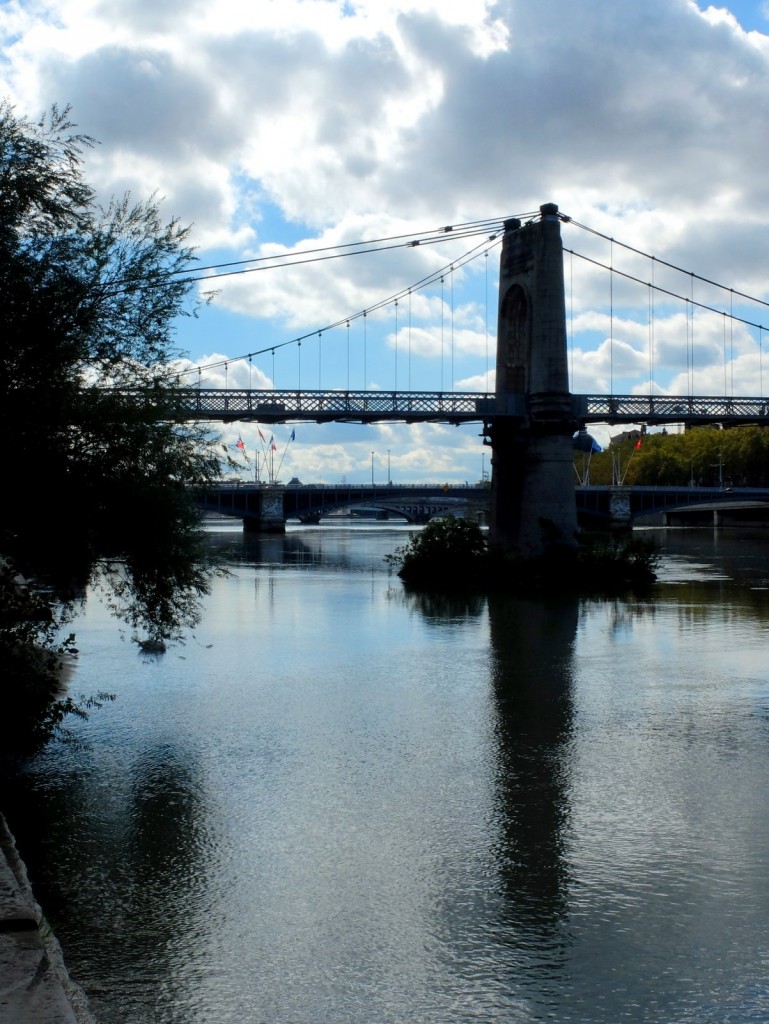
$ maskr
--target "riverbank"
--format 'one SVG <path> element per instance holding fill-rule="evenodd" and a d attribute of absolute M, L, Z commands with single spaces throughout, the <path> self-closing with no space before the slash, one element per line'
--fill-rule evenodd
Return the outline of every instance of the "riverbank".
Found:
<path fill-rule="evenodd" d="M 34 898 L 26 871 L 4 817 L 0 813 L 0 1019 L 17 1024 L 97 1024 L 88 1007 L 84 994 L 69 976 L 64 965 L 60 947 Z"/>

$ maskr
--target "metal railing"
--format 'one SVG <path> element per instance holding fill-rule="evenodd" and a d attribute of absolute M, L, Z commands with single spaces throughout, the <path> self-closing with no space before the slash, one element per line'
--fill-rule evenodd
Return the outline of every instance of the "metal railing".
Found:
<path fill-rule="evenodd" d="M 698 397 L 676 396 L 604 395 L 573 395 L 573 400 L 576 417 L 583 422 L 636 423 L 660 424 L 677 422 L 698 423 L 716 422 L 739 423 L 769 422 L 769 399 L 761 397 L 733 397 L 703 396 Z"/>
<path fill-rule="evenodd" d="M 290 421 L 339 422 L 370 422 L 385 421 L 418 422 L 431 421 L 455 423 L 484 421 L 499 417 L 524 419 L 527 414 L 526 396 L 468 392 L 308 390 L 188 389 L 182 411 L 192 419 L 277 423 Z M 581 424 L 602 422 L 662 424 L 671 423 L 769 423 L 769 399 L 758 397 L 603 395 L 571 395 L 571 418 Z"/>
<path fill-rule="evenodd" d="M 188 411 L 193 418 L 225 420 L 254 420 L 265 423 L 308 420 L 317 422 L 334 421 L 367 422 L 394 420 L 409 422 L 432 421 L 459 422 L 481 420 L 491 412 L 490 402 L 495 406 L 495 396 L 482 393 L 438 392 L 278 390 L 263 391 L 224 389 L 190 389 Z"/>

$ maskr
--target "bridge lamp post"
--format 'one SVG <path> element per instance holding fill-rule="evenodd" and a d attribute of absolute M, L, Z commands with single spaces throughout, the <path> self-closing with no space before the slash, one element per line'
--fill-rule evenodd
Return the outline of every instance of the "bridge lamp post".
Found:
<path fill-rule="evenodd" d="M 372 488 L 374 485 L 374 453 L 372 450 L 371 455 L 371 482 Z"/>
<path fill-rule="evenodd" d="M 718 468 L 718 481 L 719 489 L 724 490 L 723 475 L 723 457 L 721 452 L 719 452 L 718 456 L 719 462 L 714 464 L 709 464 L 711 468 Z"/>
<path fill-rule="evenodd" d="M 387 481 L 389 487 L 391 483 L 390 460 L 391 451 L 388 448 L 387 457 L 388 455 L 387 470 Z"/>

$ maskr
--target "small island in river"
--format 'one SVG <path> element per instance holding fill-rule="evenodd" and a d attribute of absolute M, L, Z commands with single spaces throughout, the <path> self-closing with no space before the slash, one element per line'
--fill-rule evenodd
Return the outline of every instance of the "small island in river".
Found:
<path fill-rule="evenodd" d="M 646 589 L 655 582 L 658 551 L 653 543 L 627 533 L 619 534 L 583 535 L 576 549 L 553 545 L 538 559 L 526 559 L 488 544 L 479 525 L 469 520 L 449 516 L 431 521 L 423 530 L 386 558 L 405 583 L 422 588 L 491 590 L 514 593 L 611 593 Z"/>

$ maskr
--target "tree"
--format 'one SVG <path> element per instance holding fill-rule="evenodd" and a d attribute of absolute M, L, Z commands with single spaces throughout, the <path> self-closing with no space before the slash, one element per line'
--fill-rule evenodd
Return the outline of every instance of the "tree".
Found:
<path fill-rule="evenodd" d="M 642 448 L 628 467 L 627 482 L 631 484 L 687 486 L 692 482 L 705 486 L 764 486 L 769 478 L 769 432 L 765 427 L 755 424 L 722 429 L 715 426 L 702 426 L 686 430 L 683 434 L 649 434 L 645 436 Z"/>
<path fill-rule="evenodd" d="M 397 549 L 387 559 L 390 564 L 399 565 L 398 575 L 406 581 L 451 584 L 463 586 L 485 569 L 486 543 L 480 526 L 471 520 L 449 516 L 429 521 L 422 531 L 414 535 L 407 544 Z"/>
<path fill-rule="evenodd" d="M 211 438 L 202 426 L 181 422 L 182 391 L 171 365 L 175 357 L 174 322 L 179 315 L 196 315 L 187 229 L 174 220 L 163 222 L 156 198 L 134 204 L 127 196 L 102 207 L 83 173 L 83 156 L 94 140 L 77 132 L 67 109 L 54 108 L 37 123 L 17 115 L 9 103 L 0 103 L 0 282 L 2 333 L 0 353 L 0 424 L 4 443 L 6 492 L 0 511 L 0 553 L 16 570 L 45 584 L 60 603 L 72 597 L 98 576 L 107 582 L 114 604 L 133 624 L 157 637 L 174 637 L 196 617 L 196 597 L 206 589 L 209 573 L 200 559 L 198 517 L 188 489 L 218 476 L 219 464 Z"/>

